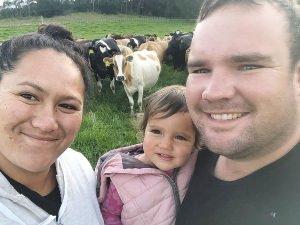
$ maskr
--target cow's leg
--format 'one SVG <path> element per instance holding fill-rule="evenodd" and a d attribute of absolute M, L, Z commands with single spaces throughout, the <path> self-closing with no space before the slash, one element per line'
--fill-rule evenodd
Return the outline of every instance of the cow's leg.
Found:
<path fill-rule="evenodd" d="M 114 71 L 112 66 L 111 66 L 109 67 L 108 68 L 108 73 L 110 77 L 111 82 L 110 83 L 110 88 L 112 91 L 114 95 L 115 93 L 115 76 Z"/>
<path fill-rule="evenodd" d="M 142 105 L 143 91 L 143 87 L 142 86 L 138 88 L 138 103 L 140 110 L 141 112 L 142 110 Z"/>
<path fill-rule="evenodd" d="M 178 62 L 176 60 L 175 61 L 173 57 L 173 61 L 174 69 L 175 71 L 178 67 L 178 63 L 177 65 Z"/>
<path fill-rule="evenodd" d="M 100 80 L 97 73 L 94 73 L 94 76 L 96 80 L 99 94 L 99 96 L 101 96 L 101 92 L 102 88 L 101 77 Z"/>
<path fill-rule="evenodd" d="M 94 73 L 94 76 L 96 80 L 97 83 L 99 79 L 98 78 L 98 74 L 96 73 Z"/>
<path fill-rule="evenodd" d="M 99 94 L 100 97 L 101 95 L 102 85 L 102 81 L 100 78 L 97 83 L 98 90 Z"/>
<path fill-rule="evenodd" d="M 124 85 L 124 89 L 127 95 L 129 101 L 131 112 L 130 111 L 130 116 L 133 117 L 134 115 L 134 109 L 133 111 L 134 101 L 132 95 L 129 93 L 125 87 Z"/>
<path fill-rule="evenodd" d="M 113 93 L 114 95 L 115 93 L 115 82 L 113 81 L 115 81 L 114 77 L 113 77 L 110 83 L 110 87 Z"/>

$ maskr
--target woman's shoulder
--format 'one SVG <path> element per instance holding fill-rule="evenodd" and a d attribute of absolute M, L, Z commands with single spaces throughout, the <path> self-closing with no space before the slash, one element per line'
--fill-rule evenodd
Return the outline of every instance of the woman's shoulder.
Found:
<path fill-rule="evenodd" d="M 72 168 L 79 167 L 91 167 L 91 166 L 89 162 L 85 156 L 81 153 L 74 150 L 70 148 L 68 148 L 63 152 L 57 160 L 56 163 L 61 164 L 62 167 L 71 166 Z"/>

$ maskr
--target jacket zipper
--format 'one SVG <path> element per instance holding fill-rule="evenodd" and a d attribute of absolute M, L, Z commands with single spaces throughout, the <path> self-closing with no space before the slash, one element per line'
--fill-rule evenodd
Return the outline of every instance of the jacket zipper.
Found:
<path fill-rule="evenodd" d="M 22 194 L 19 195 L 22 195 L 24 199 L 32 203 L 33 203 L 33 207 L 34 207 L 46 214 L 48 217 L 49 219 L 49 216 L 52 216 L 49 214 L 44 210 L 36 205 L 27 197 Z M 58 225 L 55 220 L 53 220 L 49 223 L 47 224 L 49 224 L 53 222 Z M 41 223 L 39 224 L 41 224 L 45 223 L 43 222 Z"/>
<path fill-rule="evenodd" d="M 178 213 L 180 205 L 180 200 L 178 186 L 176 181 L 177 179 L 178 173 L 180 169 L 181 168 L 175 168 L 174 171 L 174 179 L 171 179 L 168 175 L 164 174 L 162 174 L 167 180 L 171 186 L 173 191 L 173 194 L 175 202 L 176 210 L 176 214 Z"/>

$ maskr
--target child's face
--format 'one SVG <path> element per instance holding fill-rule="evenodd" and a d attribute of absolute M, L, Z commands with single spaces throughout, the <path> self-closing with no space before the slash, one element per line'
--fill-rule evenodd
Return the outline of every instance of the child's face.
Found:
<path fill-rule="evenodd" d="M 195 141 L 195 132 L 191 118 L 189 113 L 179 112 L 167 118 L 158 119 L 162 116 L 162 114 L 158 114 L 149 119 L 145 131 L 143 147 L 145 153 L 142 158 L 142 161 L 148 164 L 157 166 L 160 170 L 167 171 L 182 166 L 189 158 L 193 149 Z"/>

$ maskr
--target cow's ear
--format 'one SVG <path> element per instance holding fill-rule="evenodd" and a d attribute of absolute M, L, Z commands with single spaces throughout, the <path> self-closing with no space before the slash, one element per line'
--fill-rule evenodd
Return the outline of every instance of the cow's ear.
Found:
<path fill-rule="evenodd" d="M 126 59 L 126 61 L 131 62 L 132 62 L 133 58 L 133 56 L 129 55 L 131 56 L 127 56 Z"/>
<path fill-rule="evenodd" d="M 104 62 L 106 67 L 108 67 L 112 64 L 115 64 L 113 62 L 113 58 L 106 57 L 103 59 L 103 63 Z"/>
<path fill-rule="evenodd" d="M 181 45 L 183 43 L 183 39 L 182 38 L 178 40 L 177 45 Z"/>
<path fill-rule="evenodd" d="M 95 51 L 94 47 L 90 46 L 89 47 L 89 53 L 92 53 L 92 55 Z"/>

